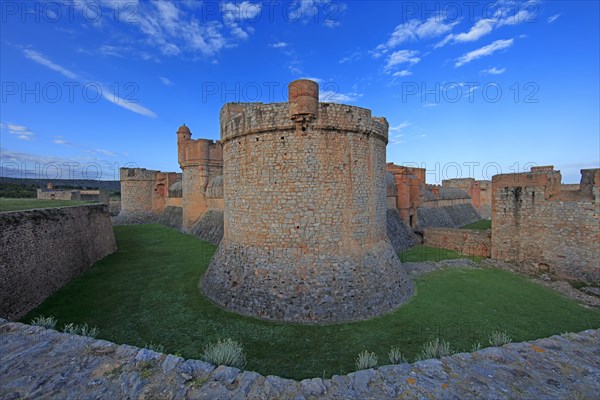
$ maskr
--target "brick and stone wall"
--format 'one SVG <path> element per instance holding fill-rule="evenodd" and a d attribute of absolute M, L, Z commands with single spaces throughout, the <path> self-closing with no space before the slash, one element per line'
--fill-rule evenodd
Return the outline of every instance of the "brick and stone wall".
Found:
<path fill-rule="evenodd" d="M 458 251 L 464 254 L 490 257 L 491 253 L 491 230 L 477 230 L 463 229 L 441 228 L 428 228 L 423 230 L 423 244 L 427 246 L 442 248 Z"/>
<path fill-rule="evenodd" d="M 107 205 L 102 204 L 81 206 L 41 209 L 0 213 L 0 316 L 12 320 L 18 319 L 37 306 L 50 295 L 98 261 L 117 249 Z"/>
<path fill-rule="evenodd" d="M 492 190 L 491 181 L 485 180 L 476 180 L 472 178 L 455 178 L 455 179 L 442 180 L 442 187 L 463 189 L 467 192 L 471 200 L 473 206 L 483 218 L 491 219 L 491 192 Z"/>
<path fill-rule="evenodd" d="M 37 199 L 54 200 L 81 200 L 80 191 L 76 190 L 57 190 L 53 189 L 37 189 Z"/>
<path fill-rule="evenodd" d="M 260 104 L 226 104 L 221 110 L 221 140 L 223 147 L 224 236 L 202 283 L 203 292 L 218 304 L 238 312 L 269 319 L 305 322 L 331 322 L 366 318 L 389 310 L 405 301 L 412 292 L 412 287 L 386 235 L 386 206 L 385 153 L 388 125 L 384 118 L 373 118 L 369 110 L 340 104 L 318 103 L 318 88 L 315 82 L 298 81 L 290 84 L 290 103 Z"/>
<path fill-rule="evenodd" d="M 155 186 L 156 176 L 161 171 L 152 170 L 148 170 L 144 168 L 121 168 L 120 172 L 121 190 L 121 214 L 151 213 L 155 213 L 154 206 L 154 200 L 156 196 L 154 190 Z"/>
<path fill-rule="evenodd" d="M 550 167 L 533 168 L 530 173 L 496 175 L 493 179 L 492 246 L 492 258 L 519 263 L 525 273 L 535 274 L 545 272 L 560 278 L 584 281 L 590 283 L 600 283 L 600 265 L 598 261 L 600 250 L 600 169 L 582 170 L 582 183 L 579 191 L 561 191 L 561 174 Z"/>
<path fill-rule="evenodd" d="M 425 185 L 426 170 L 423 168 L 415 168 L 396 165 L 390 162 L 386 164 L 386 170 L 391 177 L 386 179 L 392 182 L 388 182 L 388 207 L 395 201 L 394 207 L 398 210 L 400 216 L 405 223 L 413 229 L 418 225 L 418 215 L 417 210 L 421 205 L 422 195 Z M 390 187 L 393 181 L 395 188 Z"/>

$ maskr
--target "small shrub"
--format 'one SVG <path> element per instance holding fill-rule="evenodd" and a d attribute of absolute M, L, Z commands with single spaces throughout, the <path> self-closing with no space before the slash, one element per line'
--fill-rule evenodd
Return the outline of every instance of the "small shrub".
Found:
<path fill-rule="evenodd" d="M 223 340 L 219 340 L 215 343 L 211 343 L 205 347 L 203 356 L 204 360 L 215 365 L 224 365 L 239 368 L 241 369 L 245 367 L 246 363 L 246 357 L 241 344 L 229 338 Z"/>
<path fill-rule="evenodd" d="M 71 334 L 91 337 L 92 338 L 96 338 L 99 332 L 98 328 L 94 327 L 90 328 L 87 323 L 81 325 L 69 323 L 64 326 L 62 331 L 66 333 Z"/>
<path fill-rule="evenodd" d="M 577 337 L 576 333 L 572 332 L 562 332 L 561 335 L 571 340 L 576 338 Z"/>
<path fill-rule="evenodd" d="M 513 341 L 512 340 L 508 334 L 506 332 L 502 331 L 494 331 L 490 334 L 489 339 L 489 343 L 493 346 L 501 346 L 509 343 Z"/>
<path fill-rule="evenodd" d="M 396 347 L 392 347 L 389 352 L 388 355 L 389 359 L 392 364 L 400 364 L 404 362 L 405 362 L 405 358 L 402 355 L 400 349 Z"/>
<path fill-rule="evenodd" d="M 475 352 L 481 350 L 482 346 L 480 342 L 476 342 L 472 345 L 471 350 L 471 352 Z"/>
<path fill-rule="evenodd" d="M 151 350 L 158 353 L 164 353 L 164 346 L 161 344 L 156 344 L 152 342 L 151 342 L 144 345 L 144 348 Z"/>
<path fill-rule="evenodd" d="M 356 368 L 357 371 L 376 367 L 378 363 L 378 356 L 374 353 L 370 353 L 366 350 L 363 350 L 358 356 L 355 362 Z"/>
<path fill-rule="evenodd" d="M 38 326 L 43 327 L 49 329 L 55 329 L 56 325 L 57 322 L 55 318 L 51 316 L 47 317 L 41 316 L 39 316 L 31 320 L 30 324 L 34 326 Z"/>
<path fill-rule="evenodd" d="M 90 328 L 87 323 L 82 324 L 79 329 L 79 334 L 83 336 L 87 336 L 92 338 L 96 338 L 99 332 L 98 328 L 94 327 Z"/>
<path fill-rule="evenodd" d="M 440 339 L 436 338 L 435 340 L 425 343 L 422 348 L 421 353 L 417 356 L 417 360 L 424 360 L 434 358 L 438 359 L 442 357 L 451 355 L 456 352 L 450 347 L 450 343 Z"/>

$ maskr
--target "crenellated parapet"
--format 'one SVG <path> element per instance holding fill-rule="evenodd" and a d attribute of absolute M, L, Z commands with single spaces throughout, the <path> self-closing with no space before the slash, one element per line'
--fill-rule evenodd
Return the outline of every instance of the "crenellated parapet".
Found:
<path fill-rule="evenodd" d="M 222 146 L 220 141 L 215 141 L 208 139 L 192 139 L 192 134 L 189 128 L 184 124 L 177 130 L 178 140 L 178 161 L 182 169 L 192 166 L 196 166 L 205 164 L 212 165 L 222 166 L 223 161 L 222 152 Z"/>
<path fill-rule="evenodd" d="M 318 103 L 318 89 L 300 91 L 296 89 L 297 84 L 305 88 L 307 82 L 316 83 L 304 80 L 291 82 L 289 89 L 289 101 L 285 103 L 226 103 L 221 110 L 221 142 L 224 143 L 233 139 L 249 135 L 258 135 L 271 132 L 285 132 L 301 134 L 308 131 L 309 125 L 311 131 L 323 134 L 343 134 L 356 133 L 375 137 L 387 144 L 389 123 L 382 117 L 373 117 L 370 109 L 334 103 Z"/>

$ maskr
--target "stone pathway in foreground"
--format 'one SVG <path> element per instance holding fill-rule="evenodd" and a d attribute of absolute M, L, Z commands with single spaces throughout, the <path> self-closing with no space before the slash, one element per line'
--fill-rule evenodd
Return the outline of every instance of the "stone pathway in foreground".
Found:
<path fill-rule="evenodd" d="M 370 369 L 328 379 L 308 379 L 300 382 L 222 366 L 216 367 L 201 361 L 184 359 L 126 345 L 118 345 L 106 341 L 66 334 L 0 319 L 0 399 L 42 399 L 46 398 L 75 399 L 211 399 L 393 399 L 397 398 L 456 399 L 558 399 L 597 399 L 600 392 L 600 330 L 592 330 L 529 342 L 509 344 L 499 348 L 489 348 L 473 353 L 463 353 L 435 360 Z"/>

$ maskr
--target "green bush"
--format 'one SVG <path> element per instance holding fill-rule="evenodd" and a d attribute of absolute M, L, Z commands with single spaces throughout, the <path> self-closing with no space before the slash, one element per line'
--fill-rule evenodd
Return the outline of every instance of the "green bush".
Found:
<path fill-rule="evenodd" d="M 493 331 L 489 336 L 489 343 L 493 346 L 502 346 L 511 342 L 512 342 L 512 340 L 508 334 L 506 332 L 502 331 Z"/>
<path fill-rule="evenodd" d="M 55 329 L 56 325 L 57 322 L 55 318 L 51 316 L 47 317 L 41 316 L 39 316 L 31 320 L 30 324 L 34 326 L 38 326 L 43 327 L 49 329 Z"/>
<path fill-rule="evenodd" d="M 377 367 L 378 363 L 378 358 L 376 354 L 371 352 L 371 353 L 364 349 L 358 356 L 355 362 L 356 368 L 357 371 Z"/>
<path fill-rule="evenodd" d="M 243 346 L 236 341 L 229 338 L 223 340 L 219 340 L 215 343 L 211 343 L 205 347 L 203 356 L 204 360 L 218 366 L 219 365 L 224 365 L 239 368 L 241 369 L 245 367 L 246 363 L 246 356 L 243 349 Z"/>
<path fill-rule="evenodd" d="M 433 358 L 439 359 L 445 356 L 453 355 L 456 352 L 451 348 L 450 343 L 443 340 L 439 340 L 439 337 L 434 340 L 424 344 L 421 351 L 417 357 L 417 360 L 425 360 Z"/>

